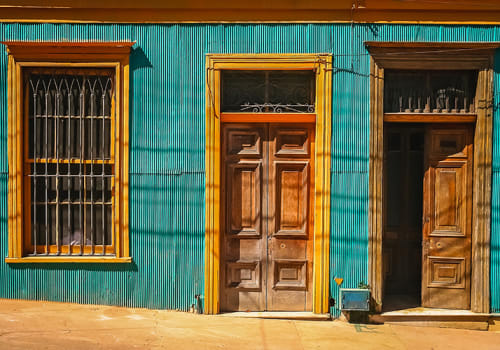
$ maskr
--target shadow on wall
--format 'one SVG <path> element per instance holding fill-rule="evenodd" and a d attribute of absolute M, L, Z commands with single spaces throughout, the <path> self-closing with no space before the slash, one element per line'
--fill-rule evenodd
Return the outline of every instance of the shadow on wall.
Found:
<path fill-rule="evenodd" d="M 32 270 L 53 271 L 73 271 L 76 269 L 89 272 L 94 271 L 98 271 L 102 272 L 103 268 L 102 264 L 98 263 L 45 263 L 47 264 L 42 263 L 30 264 L 23 263 L 21 264 L 10 264 L 9 267 L 14 270 L 27 270 L 34 271 Z M 138 270 L 137 266 L 134 261 L 131 263 L 124 263 L 106 264 L 106 271 L 112 272 L 115 271 L 120 271 L 137 272 Z"/>
<path fill-rule="evenodd" d="M 130 56 L 130 71 L 132 72 L 138 69 L 143 68 L 153 68 L 153 66 L 149 59 L 146 56 L 143 50 L 140 46 L 137 46 L 132 48 Z M 132 84 L 132 77 L 130 77 L 131 78 L 130 80 Z M 131 95 L 133 95 L 132 92 Z"/>

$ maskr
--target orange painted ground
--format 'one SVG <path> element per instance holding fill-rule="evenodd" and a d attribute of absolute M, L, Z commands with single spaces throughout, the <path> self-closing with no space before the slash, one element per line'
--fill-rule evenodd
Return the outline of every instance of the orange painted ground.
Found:
<path fill-rule="evenodd" d="M 14 301 L 0 299 L 0 349 L 161 349 L 197 349 L 277 349 L 281 350 L 308 349 L 452 349 L 456 350 L 463 349 L 500 349 L 500 332 L 494 332 L 387 325 L 355 325 L 340 321 L 299 321 L 252 319 L 198 315 L 179 312 L 46 302 Z"/>

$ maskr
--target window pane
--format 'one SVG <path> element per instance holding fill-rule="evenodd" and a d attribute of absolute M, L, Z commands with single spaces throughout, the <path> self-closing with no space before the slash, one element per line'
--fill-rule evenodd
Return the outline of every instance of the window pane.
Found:
<path fill-rule="evenodd" d="M 260 113 L 264 112 L 273 113 L 310 113 L 314 112 L 315 91 L 315 73 L 312 71 L 234 71 L 228 70 L 222 72 L 222 112 L 247 112 Z"/>

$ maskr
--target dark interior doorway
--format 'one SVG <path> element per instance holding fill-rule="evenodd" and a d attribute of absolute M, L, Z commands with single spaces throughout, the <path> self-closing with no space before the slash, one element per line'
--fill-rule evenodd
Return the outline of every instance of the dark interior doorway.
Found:
<path fill-rule="evenodd" d="M 388 311 L 421 306 L 422 245 L 422 218 L 423 196 L 424 158 L 425 125 L 411 124 L 402 125 L 387 123 L 384 127 L 384 191 L 383 195 L 384 229 L 383 237 L 384 311 Z"/>

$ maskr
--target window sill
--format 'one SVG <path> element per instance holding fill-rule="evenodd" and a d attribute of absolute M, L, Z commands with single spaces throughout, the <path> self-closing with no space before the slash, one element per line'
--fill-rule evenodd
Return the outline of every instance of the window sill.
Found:
<path fill-rule="evenodd" d="M 39 256 L 35 257 L 11 258 L 5 258 L 5 263 L 132 263 L 132 257 L 123 257 L 119 258 L 115 257 L 67 257 L 45 256 Z"/>

